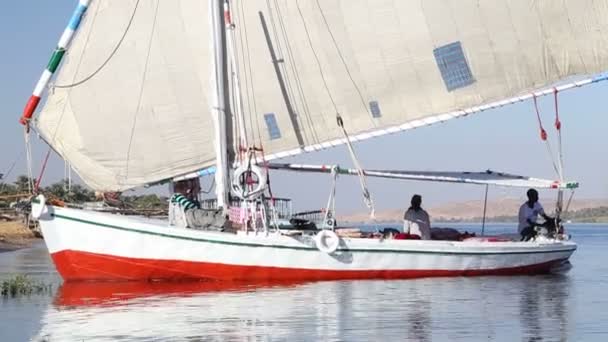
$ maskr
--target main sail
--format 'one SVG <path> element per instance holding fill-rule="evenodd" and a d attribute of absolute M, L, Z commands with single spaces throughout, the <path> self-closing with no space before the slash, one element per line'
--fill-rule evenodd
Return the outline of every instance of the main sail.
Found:
<path fill-rule="evenodd" d="M 340 114 L 349 133 L 356 140 L 451 118 L 456 115 L 448 115 L 431 120 L 443 113 L 465 110 L 534 91 L 575 75 L 592 75 L 608 70 L 608 2 L 588 0 L 402 0 L 398 1 L 378 0 L 248 0 L 233 2 L 233 14 L 240 39 L 240 74 L 249 88 L 243 91 L 245 112 L 249 111 L 254 119 L 248 130 L 253 136 L 258 132 L 268 159 L 344 144 L 343 134 L 336 122 L 336 113 Z"/>
<path fill-rule="evenodd" d="M 214 54 L 210 40 L 209 2 L 197 0 L 163 1 L 139 0 L 93 0 L 82 25 L 68 51 L 54 84 L 59 86 L 77 84 L 67 88 L 52 88 L 38 117 L 36 127 L 46 141 L 63 157 L 68 160 L 83 180 L 94 189 L 119 191 L 166 179 L 212 165 L 215 161 L 213 120 L 210 113 L 212 109 L 212 63 Z"/>
<path fill-rule="evenodd" d="M 283 156 L 333 146 L 344 137 L 335 120 L 338 112 L 351 136 L 375 135 L 382 130 L 392 130 L 399 125 L 422 122 L 443 113 L 472 108 L 539 89 L 576 75 L 592 75 L 608 69 L 608 2 L 588 0 L 426 0 L 422 1 L 354 0 L 232 0 L 231 13 L 236 26 L 234 44 L 240 89 L 232 89 L 231 96 L 240 91 L 248 141 L 264 149 L 265 156 Z M 37 120 L 37 129 L 58 152 L 70 162 L 85 182 L 99 190 L 121 190 L 180 175 L 215 164 L 210 99 L 210 52 L 207 2 L 198 0 L 141 0 L 129 30 L 124 34 L 136 0 L 95 0 L 55 81 L 57 85 L 74 83 L 90 75 L 102 65 L 125 34 L 115 54 L 101 70 L 83 84 L 68 88 L 52 89 Z"/>

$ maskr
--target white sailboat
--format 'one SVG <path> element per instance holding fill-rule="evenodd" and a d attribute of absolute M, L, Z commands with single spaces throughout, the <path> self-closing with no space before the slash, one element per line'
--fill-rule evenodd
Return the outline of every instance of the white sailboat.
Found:
<path fill-rule="evenodd" d="M 332 218 L 335 186 L 331 190 L 321 229 L 296 233 L 280 230 L 266 180 L 270 169 L 354 174 L 360 178 L 365 200 L 373 214 L 373 201 L 365 183 L 366 176 L 557 189 L 559 212 L 564 190 L 577 185 L 564 179 L 561 157 L 556 163 L 557 180 L 545 180 L 492 172 L 473 173 L 364 170 L 359 164 L 353 142 L 428 125 L 509 104 L 559 92 L 606 79 L 602 74 L 570 83 L 557 83 L 578 75 L 596 75 L 608 68 L 608 5 L 592 0 L 482 1 L 442 0 L 425 1 L 335 0 L 326 1 L 198 0 L 81 0 L 25 110 L 21 122 L 34 128 L 53 149 L 71 164 L 82 180 L 97 191 L 120 191 L 170 180 L 178 181 L 214 172 L 218 209 L 240 225 L 237 231 L 204 231 L 172 225 L 166 220 L 153 220 L 57 206 L 39 196 L 32 204 L 32 214 L 38 218 L 51 256 L 64 280 L 228 279 L 233 280 L 279 280 L 385 278 L 467 275 L 543 273 L 566 262 L 577 247 L 565 234 L 549 234 L 527 242 L 479 240 L 443 241 L 337 236 Z M 348 146 L 355 168 L 267 163 L 276 159 L 344 144 Z M 43 108 L 33 117 L 39 101 Z"/>

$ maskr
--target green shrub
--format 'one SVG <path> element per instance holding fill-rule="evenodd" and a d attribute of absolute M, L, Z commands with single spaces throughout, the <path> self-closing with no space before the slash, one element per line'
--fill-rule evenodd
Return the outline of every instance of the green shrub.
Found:
<path fill-rule="evenodd" d="M 15 297 L 21 295 L 25 295 L 38 294 L 51 291 L 52 285 L 43 283 L 39 281 L 35 281 L 29 278 L 25 275 L 17 275 L 2 282 L 0 288 L 0 295 L 7 297 Z"/>

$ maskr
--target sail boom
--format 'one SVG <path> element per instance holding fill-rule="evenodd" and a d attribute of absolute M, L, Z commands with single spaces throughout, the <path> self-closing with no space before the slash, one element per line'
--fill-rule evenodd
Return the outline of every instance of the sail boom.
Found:
<path fill-rule="evenodd" d="M 499 187 L 508 187 L 548 189 L 574 189 L 580 185 L 576 182 L 563 182 L 510 174 L 488 170 L 483 172 L 423 171 L 379 170 L 364 170 L 365 176 L 370 177 L 419 181 L 457 183 L 498 186 Z M 267 165 L 269 169 L 301 172 L 320 173 L 331 173 L 332 168 L 336 167 L 339 174 L 358 176 L 357 169 L 345 168 L 340 168 L 336 166 L 328 165 L 283 164 L 271 163 Z"/>

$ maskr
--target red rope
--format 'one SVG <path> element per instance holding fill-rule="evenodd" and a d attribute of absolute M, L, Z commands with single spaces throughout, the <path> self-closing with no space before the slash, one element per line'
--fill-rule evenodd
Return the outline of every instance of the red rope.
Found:
<path fill-rule="evenodd" d="M 558 101 L 558 90 L 555 88 L 553 88 L 554 97 L 555 113 L 555 126 L 558 131 L 561 129 L 561 122 L 559 118 Z"/>
<path fill-rule="evenodd" d="M 51 151 L 50 147 L 49 150 L 48 150 L 41 169 L 39 176 L 36 181 L 36 183 L 34 189 L 34 193 L 37 193 L 41 182 L 42 177 L 45 171 L 48 160 L 50 156 Z"/>
<path fill-rule="evenodd" d="M 537 99 L 536 95 L 533 95 L 534 105 L 538 121 L 540 130 L 540 135 L 542 140 L 545 141 L 547 140 L 547 133 L 544 128 L 543 129 L 542 122 L 540 117 L 540 113 L 538 108 Z"/>

